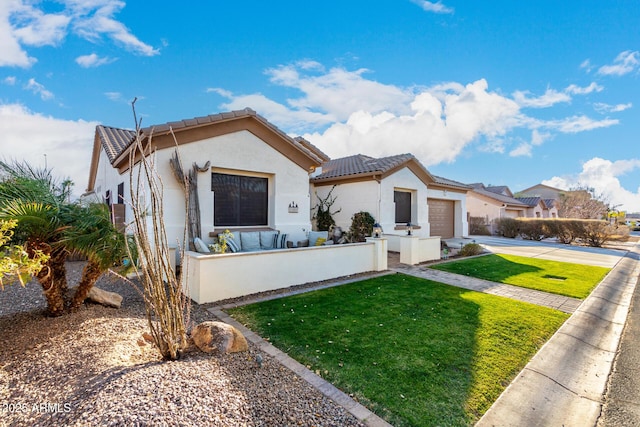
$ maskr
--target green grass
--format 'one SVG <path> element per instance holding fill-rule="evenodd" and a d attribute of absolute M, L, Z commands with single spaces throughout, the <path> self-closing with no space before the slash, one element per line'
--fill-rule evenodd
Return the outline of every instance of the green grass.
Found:
<path fill-rule="evenodd" d="M 415 426 L 436 425 L 461 426 L 473 424 L 489 407 L 530 358 L 569 316 L 554 310 L 504 298 L 461 289 L 414 277 L 396 274 L 242 307 L 230 310 L 234 317 L 287 353 L 346 392 L 354 394 L 360 402 L 396 426 Z"/>
<path fill-rule="evenodd" d="M 592 266 L 501 254 L 493 254 L 485 256 L 435 265 L 431 267 L 440 270 L 483 279 L 581 299 L 586 298 L 597 284 L 603 279 L 610 269 L 603 267 Z"/>

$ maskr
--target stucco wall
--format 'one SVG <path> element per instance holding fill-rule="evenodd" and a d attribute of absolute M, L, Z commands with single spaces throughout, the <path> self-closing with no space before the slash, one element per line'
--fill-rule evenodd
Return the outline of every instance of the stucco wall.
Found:
<path fill-rule="evenodd" d="M 394 230 L 396 225 L 395 220 L 394 190 L 408 190 L 412 192 L 412 202 L 411 223 L 415 226 L 421 227 L 414 230 L 414 235 L 428 237 L 429 231 L 427 196 L 427 186 L 410 170 L 406 167 L 384 178 L 381 182 L 381 188 L 380 207 L 381 213 L 379 221 L 384 230 L 384 234 L 394 234 L 405 235 L 407 231 L 401 230 Z"/>
<path fill-rule="evenodd" d="M 363 243 L 242 253 L 211 255 L 204 255 L 193 252 L 187 252 L 189 273 L 187 286 L 191 298 L 198 303 L 207 303 L 300 284 L 330 279 L 370 271 L 382 271 L 387 269 L 386 239 L 376 239 Z"/>
<path fill-rule="evenodd" d="M 203 240 L 210 243 L 209 232 L 217 228 L 214 222 L 214 194 L 211 190 L 211 171 L 216 172 L 265 177 L 269 179 L 268 226 L 289 234 L 292 241 L 301 240 L 310 229 L 310 202 L 307 171 L 294 163 L 285 156 L 248 131 L 241 131 L 179 146 L 183 168 L 188 169 L 195 161 L 200 167 L 210 160 L 211 166 L 209 172 L 198 173 L 198 190 L 200 201 Z M 163 150 L 158 155 L 158 169 L 163 178 L 165 186 L 165 199 L 172 204 L 165 212 L 168 234 L 181 233 L 184 217 L 183 192 L 172 174 L 169 163 L 173 150 Z M 289 213 L 288 206 L 294 202 L 298 207 L 297 213 Z"/>
<path fill-rule="evenodd" d="M 332 216 L 337 226 L 341 226 L 344 232 L 349 230 L 351 223 L 352 214 L 362 211 L 369 212 L 378 222 L 380 217 L 378 205 L 379 195 L 379 187 L 377 181 L 372 180 L 353 183 L 337 184 L 331 195 L 336 198 L 331 211 L 341 210 Z M 311 204 L 312 208 L 318 204 L 318 197 L 325 199 L 333 187 L 333 185 L 319 186 L 312 185 L 312 200 Z M 315 213 L 315 209 L 313 209 L 311 214 Z"/>

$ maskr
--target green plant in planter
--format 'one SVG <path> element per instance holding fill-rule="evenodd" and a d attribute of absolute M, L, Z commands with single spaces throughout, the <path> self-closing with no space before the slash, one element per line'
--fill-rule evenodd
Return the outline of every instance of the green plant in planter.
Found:
<path fill-rule="evenodd" d="M 335 221 L 332 216 L 342 210 L 340 209 L 331 213 L 331 208 L 336 200 L 337 196 L 332 196 L 332 193 L 335 188 L 335 184 L 324 199 L 320 197 L 316 191 L 316 196 L 318 199 L 318 203 L 314 206 L 315 212 L 312 219 L 316 220 L 316 226 L 318 231 L 327 231 L 331 229 L 331 227 L 335 225 Z"/>
<path fill-rule="evenodd" d="M 364 242 L 368 236 L 371 236 L 373 231 L 373 227 L 376 221 L 368 212 L 361 211 L 356 213 L 352 217 L 352 222 L 349 231 L 349 240 L 352 242 Z"/>
<path fill-rule="evenodd" d="M 219 234 L 217 238 L 217 242 L 208 246 L 210 250 L 215 253 L 226 253 L 228 248 L 228 240 L 234 237 L 233 232 L 232 234 L 227 228 L 224 232 Z"/>

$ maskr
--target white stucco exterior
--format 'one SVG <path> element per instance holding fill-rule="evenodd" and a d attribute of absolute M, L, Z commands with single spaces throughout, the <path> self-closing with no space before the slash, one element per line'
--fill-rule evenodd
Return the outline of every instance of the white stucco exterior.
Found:
<path fill-rule="evenodd" d="M 337 225 L 347 231 L 351 224 L 351 218 L 354 213 L 361 211 L 368 211 L 382 227 L 385 235 L 406 235 L 405 224 L 395 223 L 394 191 L 405 191 L 411 193 L 411 224 L 415 227 L 413 233 L 417 237 L 430 237 L 429 210 L 427 200 L 433 196 L 439 199 L 449 200 L 455 203 L 455 221 L 454 225 L 456 237 L 466 236 L 468 232 L 466 197 L 466 192 L 460 192 L 428 188 L 426 184 L 407 167 L 403 167 L 395 172 L 379 180 L 372 178 L 343 183 L 337 183 L 331 195 L 336 198 L 331 212 L 341 209 L 333 217 Z M 318 201 L 315 193 L 324 200 L 332 189 L 333 185 L 312 184 L 313 201 L 312 206 L 316 205 Z"/>
<path fill-rule="evenodd" d="M 198 173 L 198 191 L 201 214 L 202 239 L 208 243 L 213 241 L 208 234 L 216 229 L 214 222 L 214 194 L 211 187 L 211 173 L 216 172 L 263 177 L 268 179 L 268 222 L 265 226 L 290 234 L 291 241 L 302 240 L 311 227 L 310 214 L 309 178 L 308 172 L 249 131 L 240 131 L 179 145 L 179 153 L 185 173 L 191 168 L 194 161 L 200 168 L 210 161 L 210 168 L 205 172 Z M 185 218 L 185 201 L 184 191 L 173 175 L 169 161 L 173 154 L 175 148 L 159 149 L 155 154 L 155 165 L 163 185 L 164 219 L 168 242 L 182 244 Z M 94 188 L 95 197 L 99 200 L 103 200 L 107 190 L 111 190 L 114 203 L 118 184 L 124 183 L 124 201 L 131 201 L 128 171 L 120 175 L 117 170 L 111 166 L 105 153 L 101 150 Z M 298 206 L 297 212 L 288 212 L 291 202 Z M 126 218 L 129 222 L 132 217 L 131 211 L 127 206 Z M 238 229 L 243 227 L 232 227 Z"/>

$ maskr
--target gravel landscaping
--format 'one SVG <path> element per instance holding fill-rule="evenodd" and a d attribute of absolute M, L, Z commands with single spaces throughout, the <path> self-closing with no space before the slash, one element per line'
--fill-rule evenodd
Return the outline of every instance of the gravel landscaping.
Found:
<path fill-rule="evenodd" d="M 86 303 L 79 312 L 57 318 L 44 318 L 45 302 L 38 283 L 29 283 L 27 287 L 9 286 L 0 292 L 0 426 L 118 426 L 122 425 L 241 426 L 361 426 L 357 419 L 276 361 L 264 354 L 261 366 L 256 363 L 257 350 L 251 343 L 248 352 L 224 355 L 211 355 L 196 351 L 187 352 L 179 361 L 161 361 L 158 352 L 141 338 L 148 329 L 141 297 L 133 287 L 121 281 L 105 276 L 97 284 L 102 289 L 116 292 L 124 297 L 122 309 L 114 309 Z M 195 323 L 215 319 L 204 307 L 193 304 L 191 319 Z M 69 283 L 75 283 L 83 264 L 69 263 Z"/>

